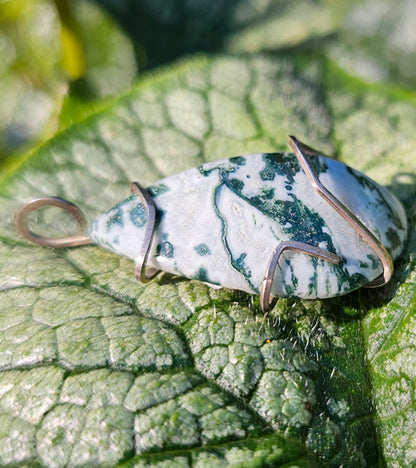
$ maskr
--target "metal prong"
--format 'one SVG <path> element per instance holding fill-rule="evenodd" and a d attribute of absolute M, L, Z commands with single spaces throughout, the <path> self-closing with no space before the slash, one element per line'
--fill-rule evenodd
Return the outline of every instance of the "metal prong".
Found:
<path fill-rule="evenodd" d="M 292 142 L 297 145 L 297 147 L 305 153 L 310 155 L 319 156 L 329 157 L 329 156 L 320 151 L 313 148 L 300 141 L 294 136 L 290 136 L 289 135 L 288 140 L 289 143 L 293 150 L 293 147 Z"/>
<path fill-rule="evenodd" d="M 336 264 L 340 263 L 341 259 L 338 255 L 328 251 L 309 244 L 291 240 L 289 241 L 284 241 L 277 246 L 274 250 L 269 261 L 262 284 L 260 294 L 260 304 L 263 311 L 267 312 L 270 308 L 272 302 L 271 299 L 271 289 L 275 273 L 280 257 L 285 250 L 292 250 L 304 253 L 311 256 L 325 260 Z"/>
<path fill-rule="evenodd" d="M 332 206 L 337 213 L 351 225 L 369 247 L 373 249 L 376 254 L 379 258 L 383 266 L 383 273 L 373 281 L 367 284 L 365 287 L 378 287 L 387 283 L 391 278 L 394 268 L 392 260 L 389 254 L 385 248 L 381 243 L 361 221 L 339 200 L 328 190 L 323 186 L 308 160 L 305 153 L 319 155 L 317 151 L 310 148 L 299 141 L 293 136 L 289 136 L 289 143 L 314 190 L 328 203 Z"/>
<path fill-rule="evenodd" d="M 71 214 L 77 222 L 81 232 L 85 232 L 86 224 L 85 217 L 79 207 L 68 201 L 58 197 L 45 197 L 31 200 L 21 208 L 16 215 L 15 222 L 16 228 L 20 235 L 33 243 L 43 246 L 58 248 L 70 247 L 91 244 L 92 240 L 85 234 L 76 235 L 60 238 L 50 238 L 41 236 L 33 232 L 28 228 L 27 223 L 28 217 L 31 212 L 47 207 L 58 207 Z"/>
<path fill-rule="evenodd" d="M 150 251 L 152 239 L 155 231 L 156 215 L 156 208 L 153 200 L 145 189 L 137 182 L 130 183 L 130 188 L 133 194 L 139 197 L 147 212 L 147 217 L 148 219 L 144 235 L 143 243 L 140 251 L 135 260 L 135 275 L 137 280 L 144 283 L 149 281 L 161 271 L 152 267 L 146 268 L 146 264 Z"/>

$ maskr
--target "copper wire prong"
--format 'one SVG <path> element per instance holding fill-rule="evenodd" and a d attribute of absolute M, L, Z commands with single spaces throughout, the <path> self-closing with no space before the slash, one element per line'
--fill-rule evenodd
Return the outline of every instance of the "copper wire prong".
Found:
<path fill-rule="evenodd" d="M 80 208 L 76 205 L 68 201 L 58 197 L 44 197 L 31 200 L 20 208 L 16 216 L 15 221 L 16 228 L 20 235 L 31 242 L 42 246 L 58 248 L 73 247 L 83 245 L 91 244 L 92 240 L 85 234 L 76 235 L 59 238 L 50 238 L 39 235 L 31 231 L 28 227 L 28 217 L 32 212 L 43 208 L 52 207 L 58 207 L 71 214 L 78 224 L 81 232 L 84 232 L 86 227 L 86 219 Z"/>
<path fill-rule="evenodd" d="M 140 251 L 135 260 L 135 275 L 137 280 L 143 283 L 148 282 L 158 274 L 160 270 L 153 267 L 146 267 L 152 241 L 155 230 L 156 218 L 156 208 L 153 200 L 145 189 L 137 182 L 130 182 L 130 188 L 133 194 L 139 197 L 147 212 L 147 222 L 142 245 Z"/>
<path fill-rule="evenodd" d="M 292 148 L 300 164 L 313 188 L 341 217 L 347 221 L 362 238 L 367 245 L 372 248 L 381 261 L 383 268 L 383 273 L 377 278 L 364 287 L 378 287 L 387 283 L 392 277 L 394 266 L 391 258 L 385 247 L 381 243 L 365 225 L 339 200 L 327 189 L 322 184 L 307 158 L 305 153 L 319 155 L 317 151 L 310 148 L 306 145 L 299 141 L 293 136 L 289 136 L 289 144 Z"/>
<path fill-rule="evenodd" d="M 291 250 L 301 252 L 313 257 L 323 259 L 336 264 L 340 263 L 341 259 L 339 256 L 329 251 L 306 243 L 291 240 L 281 242 L 274 250 L 270 258 L 262 284 L 260 294 L 260 304 L 263 311 L 266 312 L 269 310 L 272 303 L 271 298 L 271 288 L 279 260 L 285 250 Z"/>

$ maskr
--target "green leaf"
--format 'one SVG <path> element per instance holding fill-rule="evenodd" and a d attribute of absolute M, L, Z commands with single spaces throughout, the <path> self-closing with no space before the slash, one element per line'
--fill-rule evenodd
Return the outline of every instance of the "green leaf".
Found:
<path fill-rule="evenodd" d="M 350 2 L 336 2 L 335 9 L 339 11 L 339 40 L 335 41 L 329 48 L 330 56 L 347 70 L 365 79 L 372 81 L 390 81 L 414 88 L 416 81 L 414 70 L 416 62 L 415 36 L 416 22 L 412 0 L 386 0 L 382 2 L 371 0 Z"/>
<path fill-rule="evenodd" d="M 1 255 L 0 328 L 0 464 L 38 463 L 44 466 L 105 465 L 199 467 L 248 466 L 377 466 L 396 457 L 401 467 L 416 460 L 402 445 L 403 439 L 414 441 L 411 360 L 407 344 L 412 343 L 413 265 L 405 255 L 389 288 L 323 301 L 279 301 L 273 311 L 264 317 L 252 296 L 235 291 L 210 289 L 202 283 L 164 275 L 144 286 L 135 281 L 132 262 L 91 246 L 60 251 L 28 245 L 14 232 L 13 215 L 27 198 L 56 194 L 78 204 L 90 220 L 128 195 L 128 181 L 138 180 L 145 185 L 205 161 L 252 152 L 285 150 L 287 134 L 292 133 L 328 153 L 339 152 L 343 160 L 393 188 L 410 209 L 414 195 L 414 179 L 393 178 L 401 171 L 415 173 L 414 105 L 393 91 L 381 87 L 364 89 L 325 60 L 231 57 L 200 58 L 146 78 L 113 105 L 56 136 L 3 181 L 0 196 Z M 61 233 L 71 229 L 65 216 L 47 209 L 33 217 L 38 232 Z M 415 249 L 412 236 L 406 256 Z M 399 343 L 401 353 L 392 352 Z"/>

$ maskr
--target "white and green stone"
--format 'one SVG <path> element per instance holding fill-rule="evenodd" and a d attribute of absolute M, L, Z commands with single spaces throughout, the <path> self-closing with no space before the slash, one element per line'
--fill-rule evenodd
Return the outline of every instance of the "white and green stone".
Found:
<path fill-rule="evenodd" d="M 259 294 L 267 264 L 275 247 L 283 241 L 293 240 L 320 247 L 338 255 L 342 259 L 338 265 L 294 251 L 286 251 L 279 262 L 272 288 L 272 295 L 305 298 L 326 298 L 350 292 L 377 278 L 382 272 L 382 265 L 374 252 L 344 219 L 314 191 L 294 154 L 253 154 L 205 164 L 165 179 L 147 189 L 154 201 L 157 211 L 157 221 L 147 265 L 175 274 L 223 287 Z M 311 161 L 322 184 L 356 215 L 385 247 L 394 260 L 400 254 L 407 234 L 406 216 L 400 203 L 392 194 L 361 173 L 337 161 L 323 157 L 312 157 Z M 138 197 L 133 195 L 123 201 L 97 219 L 88 231 L 94 242 L 116 253 L 135 259 L 140 251 L 147 221 L 146 209 Z"/>

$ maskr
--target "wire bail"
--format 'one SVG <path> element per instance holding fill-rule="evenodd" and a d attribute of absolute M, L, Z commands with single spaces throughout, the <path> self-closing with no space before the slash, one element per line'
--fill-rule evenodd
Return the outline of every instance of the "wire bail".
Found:
<path fill-rule="evenodd" d="M 34 211 L 48 207 L 57 207 L 69 213 L 77 222 L 81 232 L 85 232 L 86 226 L 86 220 L 84 214 L 78 206 L 68 201 L 58 197 L 44 197 L 31 200 L 19 209 L 15 221 L 16 228 L 20 235 L 31 242 L 42 246 L 58 248 L 73 247 L 83 245 L 91 244 L 92 240 L 84 233 L 60 238 L 53 238 L 41 236 L 30 230 L 28 226 L 28 216 Z"/>

